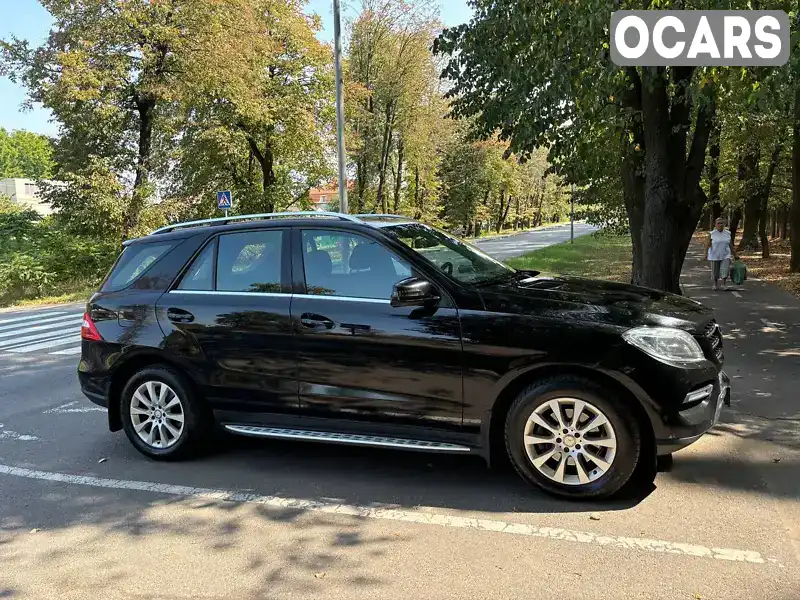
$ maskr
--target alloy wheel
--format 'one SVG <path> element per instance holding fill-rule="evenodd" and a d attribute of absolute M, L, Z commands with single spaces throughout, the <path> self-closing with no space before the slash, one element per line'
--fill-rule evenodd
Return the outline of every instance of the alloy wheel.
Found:
<path fill-rule="evenodd" d="M 613 465 L 617 449 L 617 438 L 613 427 L 606 415 L 591 403 L 576 398 L 556 398 L 543 403 L 532 412 L 525 425 L 524 434 L 524 444 L 527 455 L 534 467 L 543 475 L 555 482 L 567 485 L 583 485 L 597 480 L 609 471 Z"/>
<path fill-rule="evenodd" d="M 184 431 L 185 415 L 183 403 L 174 390 L 168 385 L 160 381 L 147 381 L 139 386 L 133 394 L 130 405 L 130 413 L 133 429 L 141 440 L 150 447 L 157 449 L 164 449 L 173 446 L 180 438 Z"/>

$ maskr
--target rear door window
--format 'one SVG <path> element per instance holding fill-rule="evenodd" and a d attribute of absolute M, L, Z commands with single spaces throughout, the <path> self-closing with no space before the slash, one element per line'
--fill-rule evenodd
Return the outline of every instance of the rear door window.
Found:
<path fill-rule="evenodd" d="M 177 244 L 173 242 L 163 242 L 161 243 L 150 243 L 127 246 L 124 250 L 103 286 L 101 291 L 117 291 L 130 286 L 161 258 Z"/>
<path fill-rule="evenodd" d="M 219 245 L 216 274 L 216 290 L 221 291 L 267 293 L 281 293 L 281 275 L 283 230 L 264 230 L 226 234 L 219 237 Z"/>

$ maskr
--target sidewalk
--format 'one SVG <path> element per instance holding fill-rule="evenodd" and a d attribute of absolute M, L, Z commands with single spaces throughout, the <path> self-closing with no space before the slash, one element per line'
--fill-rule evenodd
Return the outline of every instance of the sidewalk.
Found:
<path fill-rule="evenodd" d="M 681 280 L 685 294 L 713 308 L 724 336 L 725 369 L 732 379 L 732 407 L 722 413 L 721 422 L 710 433 L 717 440 L 706 447 L 712 452 L 694 472 L 699 484 L 745 489 L 761 497 L 770 498 L 785 527 L 796 557 L 800 560 L 800 299 L 772 285 L 756 280 L 747 280 L 742 287 L 731 286 L 729 291 L 712 291 L 712 283 L 704 251 L 700 245 L 694 244 L 689 249 Z M 677 453 L 674 475 L 680 476 L 681 453 Z"/>
<path fill-rule="evenodd" d="M 732 404 L 737 413 L 770 419 L 797 419 L 794 429 L 799 433 L 800 419 L 800 299 L 770 284 L 750 279 L 741 287 L 730 285 L 728 291 L 713 291 L 709 269 L 702 247 L 694 245 L 689 249 L 682 277 L 682 286 L 686 295 L 713 308 L 725 339 L 725 369 L 732 378 Z"/>

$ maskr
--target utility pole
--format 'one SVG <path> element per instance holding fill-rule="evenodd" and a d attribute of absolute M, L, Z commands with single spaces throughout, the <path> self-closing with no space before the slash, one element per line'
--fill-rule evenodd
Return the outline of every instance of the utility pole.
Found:
<path fill-rule="evenodd" d="M 571 234 L 570 241 L 572 245 L 574 242 L 574 201 L 575 187 L 573 183 L 571 186 L 571 195 L 570 199 L 571 211 Z"/>
<path fill-rule="evenodd" d="M 342 55 L 340 4 L 340 0 L 333 0 L 334 20 L 334 29 L 336 93 L 337 136 L 338 146 L 338 178 L 340 213 L 348 213 L 347 181 L 344 127 L 343 89 L 342 68 Z"/>

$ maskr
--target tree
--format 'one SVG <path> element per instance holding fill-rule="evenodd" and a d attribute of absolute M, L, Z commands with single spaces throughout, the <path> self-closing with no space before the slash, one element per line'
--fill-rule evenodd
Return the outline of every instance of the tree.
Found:
<path fill-rule="evenodd" d="M 28 89 L 30 99 L 50 109 L 61 124 L 61 137 L 56 148 L 56 160 L 63 171 L 79 170 L 96 159 L 110 164 L 129 192 L 125 197 L 123 232 L 127 236 L 137 227 L 142 210 L 154 194 L 151 175 L 167 168 L 167 163 L 159 163 L 154 151 L 163 144 L 164 124 L 170 118 L 180 86 L 183 64 L 192 59 L 191 35 L 199 30 L 204 20 L 204 3 L 197 0 L 75 0 L 40 0 L 51 14 L 55 23 L 42 47 L 31 48 L 27 41 L 14 38 L 0 43 L 3 54 L 3 70 L 13 80 L 23 82 Z"/>
<path fill-rule="evenodd" d="M 194 59 L 184 75 L 187 94 L 184 99 L 185 131 L 180 144 L 180 193 L 190 196 L 208 195 L 216 189 L 235 189 L 240 209 L 255 212 L 269 212 L 286 208 L 331 174 L 329 157 L 335 141 L 333 123 L 334 117 L 332 51 L 315 38 L 320 26 L 319 19 L 306 16 L 302 11 L 304 3 L 296 0 L 232 0 L 211 11 L 194 47 Z"/>
<path fill-rule="evenodd" d="M 52 155 L 52 145 L 49 139 L 45 136 L 22 130 L 7 132 L 4 128 L 0 128 L 0 179 L 7 178 L 18 178 L 41 179 L 50 177 L 53 168 Z"/>
<path fill-rule="evenodd" d="M 791 79 L 794 95 L 792 122 L 792 197 L 791 220 L 791 253 L 790 268 L 792 273 L 800 273 L 800 9 L 796 9 L 793 14 L 793 21 L 796 25 L 792 36 Z"/>
<path fill-rule="evenodd" d="M 422 186 L 431 171 L 423 164 L 422 146 L 431 147 L 431 136 L 436 129 L 429 119 L 441 119 L 446 111 L 439 95 L 437 82 L 439 70 L 430 51 L 430 47 L 440 28 L 436 12 L 431 10 L 428 3 L 402 0 L 363 0 L 361 13 L 352 25 L 348 48 L 348 122 L 350 126 L 349 145 L 356 172 L 355 207 L 357 211 L 370 210 L 399 210 L 405 174 L 412 172 L 415 182 L 419 174 Z M 404 169 L 412 158 L 415 162 L 412 170 Z M 416 198 L 418 203 L 423 191 L 431 186 L 420 188 Z"/>
<path fill-rule="evenodd" d="M 539 146 L 551 148 L 551 161 L 570 182 L 591 188 L 596 182 L 581 178 L 587 171 L 578 162 L 579 156 L 602 155 L 607 147 L 614 148 L 615 156 L 592 159 L 616 165 L 633 245 L 633 282 L 679 293 L 679 276 L 691 237 L 707 199 L 701 184 L 709 138 L 717 110 L 717 98 L 724 89 L 728 70 L 686 67 L 617 68 L 608 58 L 608 15 L 614 10 L 644 8 L 643 2 L 608 0 L 588 4 L 546 0 L 481 0 L 475 3 L 475 16 L 470 23 L 445 31 L 438 41 L 438 49 L 451 57 L 445 74 L 456 83 L 451 91 L 456 115 L 477 118 L 478 132 L 487 138 L 498 134 L 510 143 L 510 150 L 524 158 Z M 715 2 L 698 0 L 679 3 L 681 8 L 715 8 Z M 666 0 L 658 6 L 663 9 L 678 7 Z M 743 0 L 730 8 L 748 8 Z M 615 143 L 598 148 L 598 140 Z"/>

